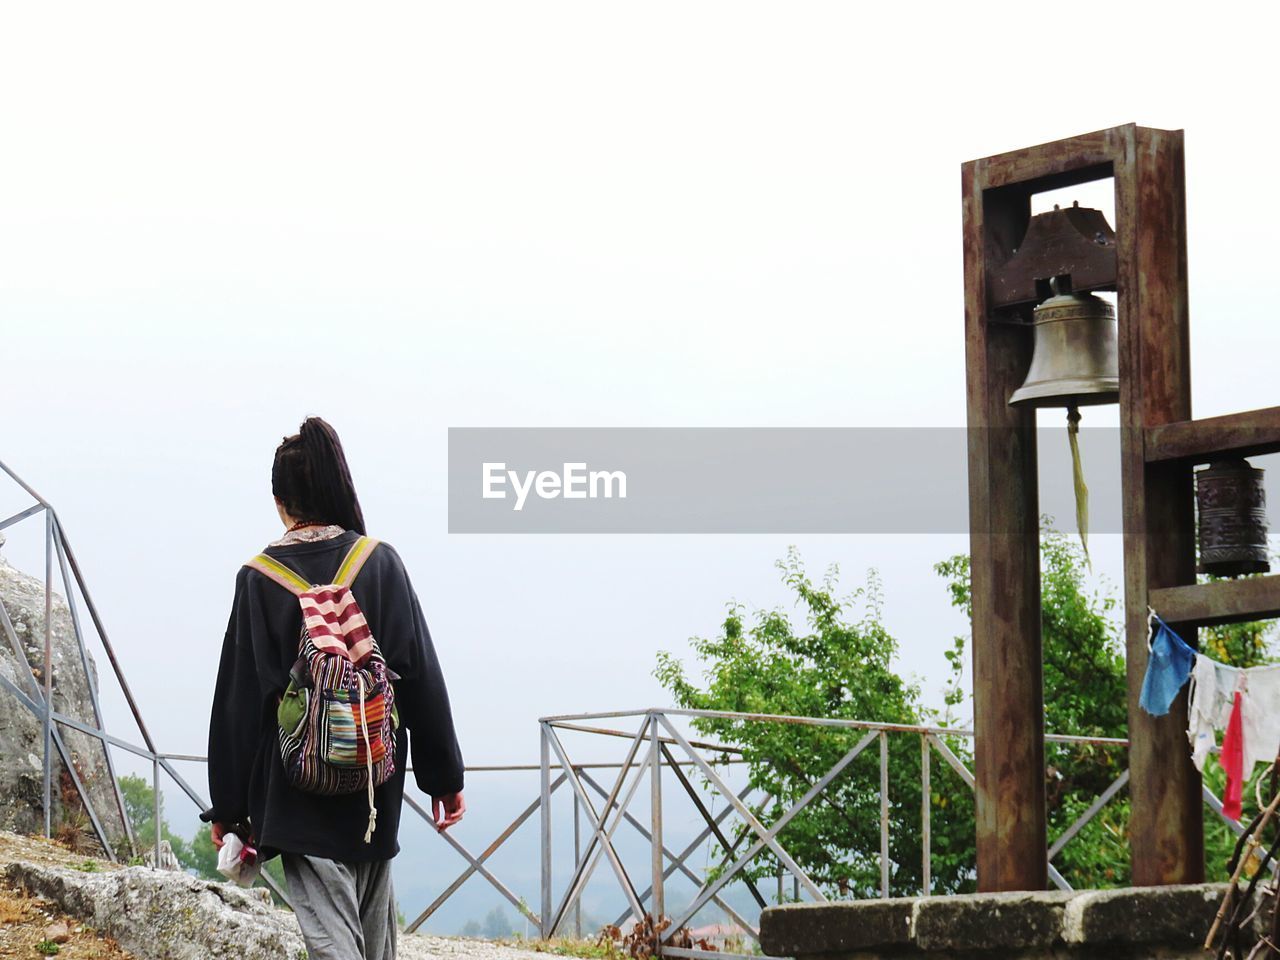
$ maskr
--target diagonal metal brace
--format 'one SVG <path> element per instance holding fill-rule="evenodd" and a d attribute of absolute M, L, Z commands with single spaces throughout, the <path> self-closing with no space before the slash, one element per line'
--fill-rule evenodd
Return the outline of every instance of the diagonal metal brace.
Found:
<path fill-rule="evenodd" d="M 744 803 L 740 801 L 714 770 L 688 742 L 665 716 L 659 715 L 659 720 L 706 776 L 734 807 L 738 813 L 761 839 L 786 866 L 812 896 L 821 903 L 828 899 L 775 838 L 776 830 L 769 832 Z M 673 925 L 666 933 L 673 933 L 678 925 Z"/>
<path fill-rule="evenodd" d="M 437 830 L 438 835 L 442 836 L 470 865 L 486 879 L 519 911 L 527 917 L 536 925 L 540 925 L 540 921 L 532 911 L 490 871 L 455 838 L 446 830 Z M 402 800 L 413 809 L 417 814 L 430 823 L 434 823 L 434 819 L 413 797 L 406 793 Z"/>
<path fill-rule="evenodd" d="M 852 748 L 770 827 L 766 834 L 771 839 L 787 825 L 795 816 L 827 787 L 843 770 L 877 738 L 879 731 L 871 730 Z M 725 885 L 764 848 L 766 841 L 758 838 L 747 851 L 731 864 L 719 878 L 698 894 L 682 916 L 663 933 L 664 938 L 673 935 Z M 819 902 L 828 902 L 827 898 L 819 892 Z"/>
<path fill-rule="evenodd" d="M 704 830 L 699 839 L 688 846 L 678 855 L 663 844 L 661 853 L 672 862 L 663 869 L 663 879 L 678 871 L 702 887 L 704 881 L 686 865 L 686 859 L 708 831 Z M 745 918 L 719 897 L 715 897 L 715 902 L 737 923 L 749 931 L 753 936 L 758 938 L 758 934 Z M 622 814 L 628 823 L 634 827 L 647 842 L 653 843 L 653 833 L 631 813 L 623 810 Z M 583 779 L 603 797 L 607 795 L 600 785 L 584 772 Z M 653 889 L 652 885 L 639 895 L 642 903 L 651 895 Z M 727 807 L 725 811 L 726 815 L 732 809 Z"/>
<path fill-rule="evenodd" d="M 485 850 L 480 853 L 446 889 L 405 928 L 406 933 L 413 933 L 458 889 L 475 873 L 479 873 L 492 883 L 492 874 L 480 866 L 541 806 L 541 797 L 531 803 L 511 822 Z M 513 901 L 518 909 L 536 925 L 541 926 L 540 920 L 519 901 Z M 550 793 L 554 792 L 566 779 L 563 773 L 550 785 Z M 496 888 L 511 901 L 511 894 L 499 883 Z M 425 817 L 425 812 L 415 804 L 414 811 Z M 447 840 L 454 840 L 445 832 L 441 832 Z M 464 851 L 464 856 L 471 859 Z"/>

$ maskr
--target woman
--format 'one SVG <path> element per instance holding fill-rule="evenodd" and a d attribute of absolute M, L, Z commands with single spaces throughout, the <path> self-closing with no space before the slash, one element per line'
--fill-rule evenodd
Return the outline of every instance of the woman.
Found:
<path fill-rule="evenodd" d="M 229 831 L 252 839 L 262 861 L 280 854 L 291 898 L 311 960 L 391 960 L 395 957 L 396 915 L 389 862 L 398 851 L 397 833 L 406 765 L 406 729 L 417 785 L 431 797 L 436 827 L 442 831 L 463 818 L 463 761 L 455 734 L 445 683 L 419 603 L 398 553 L 384 541 L 373 548 L 350 587 L 386 663 L 392 683 L 399 722 L 394 741 L 395 773 L 372 792 L 325 796 L 294 788 L 286 777 L 278 737 L 277 710 L 298 657 L 302 614 L 297 596 L 248 564 L 239 570 L 215 691 L 208 746 L 211 808 L 202 815 L 218 848 Z M 286 437 L 275 452 L 271 486 L 286 533 L 263 551 L 311 584 L 330 584 L 353 543 L 367 531 L 339 438 L 329 424 L 315 417 L 304 420 L 297 435 Z"/>

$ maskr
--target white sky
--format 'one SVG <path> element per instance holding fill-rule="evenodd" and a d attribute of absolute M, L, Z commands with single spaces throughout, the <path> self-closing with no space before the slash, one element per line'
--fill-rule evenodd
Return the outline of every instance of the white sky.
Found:
<path fill-rule="evenodd" d="M 537 715 L 667 703 L 651 674 L 655 654 L 715 630 L 729 598 L 768 607 L 787 599 L 772 564 L 795 541 L 814 572 L 838 561 L 851 588 L 872 565 L 884 574 L 887 621 L 904 646 L 904 666 L 936 689 L 946 674 L 941 651 L 964 626 L 930 564 L 965 547 L 964 537 L 448 537 L 443 460 L 448 426 L 962 425 L 964 415 L 959 166 L 963 160 L 1126 122 L 1187 129 L 1194 408 L 1200 416 L 1274 404 L 1275 276 L 1275 122 L 1274 16 L 1266 5 L 1213 4 L 937 5 L 544 2 L 520 4 L 7 4 L 0 18 L 0 380 L 5 396 L 0 456 L 60 508 L 138 697 L 167 750 L 203 752 L 207 709 L 236 566 L 278 532 L 268 485 L 273 446 L 308 413 L 331 419 L 345 442 L 372 531 L 402 550 L 426 608 L 452 695 L 468 762 L 534 762 Z M 1119 540 L 1098 537 L 1097 568 L 1118 582 Z M 17 563 L 31 558 L 15 534 L 5 552 Z"/>

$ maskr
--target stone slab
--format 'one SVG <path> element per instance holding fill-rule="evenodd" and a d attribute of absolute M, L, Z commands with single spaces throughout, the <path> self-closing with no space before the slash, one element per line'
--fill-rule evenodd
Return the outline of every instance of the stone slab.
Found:
<path fill-rule="evenodd" d="M 1226 884 L 1203 884 L 1080 892 L 1068 905 L 1064 918 L 1064 941 L 1073 944 L 1159 944 L 1169 946 L 1202 944 L 1226 892 Z"/>
<path fill-rule="evenodd" d="M 766 955 L 788 957 L 810 952 L 816 944 L 823 944 L 824 951 L 841 952 L 908 946 L 913 943 L 913 921 L 914 899 L 899 898 L 858 902 L 859 909 L 850 911 L 848 902 L 792 904 L 768 908 L 762 913 L 760 931 L 761 948 Z"/>
<path fill-rule="evenodd" d="M 1003 893 L 790 905 L 766 908 L 761 915 L 761 947 L 767 955 L 808 960 L 875 960 L 879 958 L 920 956 L 940 960 L 997 956 L 1011 960 L 1046 958 L 1178 958 L 1204 955 L 1201 946 L 1227 888 L 1224 883 L 1095 891 Z"/>
<path fill-rule="evenodd" d="M 914 944 L 921 951 L 989 950 L 1051 946 L 1063 940 L 1063 919 L 1067 903 L 1075 894 L 1055 891 L 1039 892 L 960 895 L 915 899 Z"/>

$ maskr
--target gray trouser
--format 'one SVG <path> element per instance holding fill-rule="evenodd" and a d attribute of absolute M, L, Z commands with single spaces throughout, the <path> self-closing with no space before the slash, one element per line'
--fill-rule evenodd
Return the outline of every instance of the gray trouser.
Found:
<path fill-rule="evenodd" d="M 311 960 L 394 960 L 396 953 L 396 910 L 392 886 L 391 861 L 348 863 L 307 855 L 282 853 L 282 861 L 291 901 Z"/>

